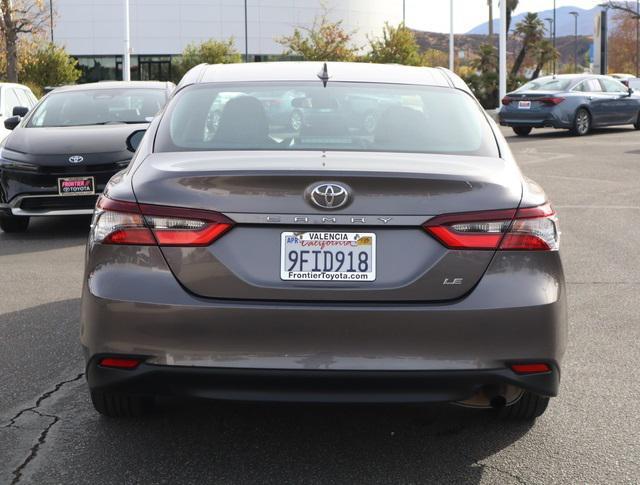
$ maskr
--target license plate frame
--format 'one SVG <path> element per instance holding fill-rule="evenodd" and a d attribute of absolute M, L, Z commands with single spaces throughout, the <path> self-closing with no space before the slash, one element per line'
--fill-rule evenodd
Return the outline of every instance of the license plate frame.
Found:
<path fill-rule="evenodd" d="M 518 109 L 522 109 L 529 110 L 531 109 L 531 101 L 529 100 L 522 100 L 518 102 Z"/>
<path fill-rule="evenodd" d="M 58 186 L 58 194 L 61 196 L 76 196 L 95 195 L 95 181 L 93 176 L 80 176 L 78 177 L 64 177 L 58 178 L 57 184 Z M 85 182 L 85 185 L 75 184 L 76 182 Z M 68 185 L 64 185 L 67 183 L 72 183 Z"/>
<path fill-rule="evenodd" d="M 280 278 L 284 281 L 355 282 L 372 282 L 376 280 L 377 274 L 376 262 L 377 244 L 376 234 L 371 232 L 339 231 L 328 231 L 285 231 L 280 234 Z M 309 251 L 308 254 L 297 253 L 297 258 L 309 258 L 305 263 L 289 255 L 293 251 Z M 338 253 L 342 253 L 343 262 L 340 264 Z M 362 272 L 360 264 L 366 265 L 366 270 Z M 361 252 L 367 256 L 362 257 Z"/>

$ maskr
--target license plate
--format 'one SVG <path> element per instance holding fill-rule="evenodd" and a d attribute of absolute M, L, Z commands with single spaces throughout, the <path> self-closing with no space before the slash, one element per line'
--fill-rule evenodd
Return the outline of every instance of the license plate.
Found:
<path fill-rule="evenodd" d="M 95 194 L 95 186 L 93 177 L 73 177 L 69 178 L 58 178 L 58 187 L 59 195 L 65 196 L 80 195 L 91 195 Z"/>
<path fill-rule="evenodd" d="M 519 101 L 518 106 L 519 109 L 530 109 L 531 107 L 531 101 Z"/>
<path fill-rule="evenodd" d="M 282 232 L 281 237 L 281 280 L 311 281 L 374 281 L 376 277 L 376 237 L 375 233 L 351 232 Z"/>

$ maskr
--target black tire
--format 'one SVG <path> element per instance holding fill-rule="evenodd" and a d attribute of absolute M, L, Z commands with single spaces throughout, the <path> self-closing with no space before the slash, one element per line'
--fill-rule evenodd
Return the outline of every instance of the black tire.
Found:
<path fill-rule="evenodd" d="M 116 418 L 122 418 L 139 417 L 148 413 L 153 408 L 153 398 L 146 396 L 133 395 L 109 392 L 98 391 L 90 390 L 92 403 L 96 411 L 105 416 Z"/>
<path fill-rule="evenodd" d="M 636 121 L 633 126 L 636 130 L 640 130 L 640 113 L 639 113 L 636 119 Z"/>
<path fill-rule="evenodd" d="M 517 402 L 500 410 L 500 415 L 503 419 L 512 420 L 533 420 L 541 416 L 546 410 L 550 400 L 549 397 L 543 396 L 526 391 L 525 391 Z"/>
<path fill-rule="evenodd" d="M 531 132 L 532 131 L 532 127 L 512 127 L 513 131 L 517 134 L 516 135 L 524 137 L 524 136 L 528 136 Z"/>
<path fill-rule="evenodd" d="M 0 229 L 6 233 L 22 233 L 27 231 L 29 223 L 30 218 L 22 216 L 6 216 L 2 215 L 4 216 L 0 216 Z"/>
<path fill-rule="evenodd" d="M 571 131 L 573 135 L 580 136 L 584 136 L 588 134 L 591 130 L 591 122 L 592 122 L 590 113 L 585 108 L 579 108 L 576 112 L 574 120 L 574 125 Z"/>

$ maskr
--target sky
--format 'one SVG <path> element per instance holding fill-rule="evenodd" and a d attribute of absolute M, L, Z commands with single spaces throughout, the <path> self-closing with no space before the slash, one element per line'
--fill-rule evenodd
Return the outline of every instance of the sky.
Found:
<path fill-rule="evenodd" d="M 415 29 L 436 32 L 449 32 L 449 0 L 406 0 L 406 12 L 407 26 Z M 481 23 L 488 21 L 488 9 L 486 0 L 454 0 L 454 32 L 459 33 L 465 33 Z M 553 8 L 553 0 L 520 0 L 514 15 L 530 11 L 536 12 Z M 603 2 L 603 0 L 556 0 L 557 7 L 566 6 L 572 6 L 589 9 Z M 498 0 L 494 0 L 494 17 L 499 18 Z"/>

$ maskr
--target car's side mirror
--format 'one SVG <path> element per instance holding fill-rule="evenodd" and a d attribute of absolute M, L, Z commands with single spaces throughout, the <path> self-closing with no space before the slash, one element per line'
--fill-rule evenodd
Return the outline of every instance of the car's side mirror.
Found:
<path fill-rule="evenodd" d="M 29 109 L 28 107 L 20 106 L 15 106 L 12 111 L 12 115 L 15 116 L 23 117 L 28 113 Z"/>
<path fill-rule="evenodd" d="M 126 142 L 127 149 L 132 152 L 135 152 L 139 146 L 147 130 L 136 130 L 127 137 Z"/>
<path fill-rule="evenodd" d="M 628 96 L 631 96 L 634 92 L 634 90 L 633 89 L 629 87 L 628 90 Z"/>
<path fill-rule="evenodd" d="M 19 116 L 13 116 L 4 120 L 4 125 L 7 130 L 12 130 L 16 128 L 20 122 L 22 118 Z"/>

